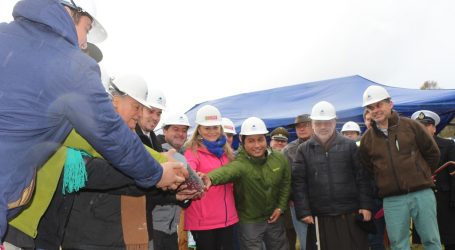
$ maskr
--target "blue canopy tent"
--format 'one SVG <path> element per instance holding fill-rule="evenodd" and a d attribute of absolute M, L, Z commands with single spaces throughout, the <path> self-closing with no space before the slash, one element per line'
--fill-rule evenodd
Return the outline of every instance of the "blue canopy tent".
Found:
<path fill-rule="evenodd" d="M 297 115 L 311 112 L 312 106 L 318 102 L 324 100 L 333 104 L 337 112 L 338 127 L 348 121 L 355 121 L 363 126 L 363 117 L 362 96 L 365 89 L 371 85 L 379 85 L 385 87 L 391 96 L 396 110 L 402 115 L 410 117 L 413 112 L 422 109 L 432 110 L 440 115 L 441 121 L 438 127 L 438 131 L 447 125 L 455 115 L 455 89 L 428 90 L 410 89 L 386 86 L 356 75 L 347 77 L 333 79 L 289 86 L 241 94 L 204 102 L 196 105 L 186 112 L 191 124 L 194 124 L 196 112 L 200 106 L 209 104 L 218 108 L 223 116 L 232 119 L 239 133 L 242 121 L 251 116 L 262 118 L 270 131 L 277 127 L 292 124 Z"/>

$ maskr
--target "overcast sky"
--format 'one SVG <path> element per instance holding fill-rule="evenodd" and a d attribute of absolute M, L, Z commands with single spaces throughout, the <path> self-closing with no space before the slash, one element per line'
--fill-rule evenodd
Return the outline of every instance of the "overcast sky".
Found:
<path fill-rule="evenodd" d="M 166 95 L 169 112 L 184 112 L 197 103 L 230 95 L 259 90 L 358 74 L 373 81 L 393 86 L 412 88 L 418 88 L 426 80 L 436 80 L 442 88 L 455 88 L 455 0 L 434 1 L 404 0 L 335 0 L 331 1 L 243 0 L 220 1 L 216 0 L 168 0 L 164 1 L 142 0 L 121 1 L 117 0 L 99 0 L 98 5 L 98 19 L 108 31 L 108 39 L 99 45 L 104 54 L 103 66 L 113 76 L 125 73 L 140 73 L 154 86 L 161 89 Z M 0 21 L 9 21 L 15 0 L 0 0 Z"/>

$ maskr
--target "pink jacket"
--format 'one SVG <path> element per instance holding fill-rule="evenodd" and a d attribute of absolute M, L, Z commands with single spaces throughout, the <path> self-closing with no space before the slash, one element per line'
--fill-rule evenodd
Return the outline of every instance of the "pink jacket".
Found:
<path fill-rule="evenodd" d="M 226 227 L 236 223 L 239 221 L 235 205 L 232 182 L 224 185 L 211 186 L 209 189 L 201 199 L 192 201 L 191 205 L 185 210 L 185 230 L 207 230 Z M 184 154 L 190 166 L 198 172 L 207 173 L 228 163 L 229 161 L 228 157 L 224 154 L 221 159 L 210 153 L 206 148 L 198 147 L 196 155 L 191 149 L 187 149 Z"/>

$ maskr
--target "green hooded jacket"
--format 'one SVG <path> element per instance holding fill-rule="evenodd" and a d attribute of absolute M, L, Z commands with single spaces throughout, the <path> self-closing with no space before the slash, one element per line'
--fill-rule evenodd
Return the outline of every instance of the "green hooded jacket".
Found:
<path fill-rule="evenodd" d="M 234 186 L 236 203 L 237 210 L 240 218 L 240 223 L 251 223 L 267 221 L 276 208 L 280 208 L 282 212 L 287 210 L 290 191 L 291 175 L 287 160 L 282 153 L 268 150 L 265 158 L 255 158 L 251 157 L 241 148 L 236 159 L 223 167 L 216 169 L 208 174 L 211 180 L 213 185 L 223 184 L 229 182 L 233 182 Z"/>

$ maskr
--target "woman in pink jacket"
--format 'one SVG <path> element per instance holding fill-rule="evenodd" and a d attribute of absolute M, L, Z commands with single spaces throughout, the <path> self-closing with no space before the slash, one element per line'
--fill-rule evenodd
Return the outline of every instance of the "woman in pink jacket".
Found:
<path fill-rule="evenodd" d="M 233 190 L 233 183 L 211 187 L 200 200 L 192 201 L 191 205 L 185 211 L 185 230 L 190 230 L 196 243 L 197 250 L 229 250 L 233 249 L 233 225 L 239 221 L 235 205 Z M 226 138 L 223 132 L 221 124 L 221 116 L 218 109 L 210 105 L 205 105 L 198 110 L 196 116 L 196 128 L 191 138 L 185 145 L 186 149 L 185 156 L 190 166 L 197 172 L 208 173 L 213 170 L 221 167 L 234 158 L 234 154 L 230 146 L 226 142 Z"/>

